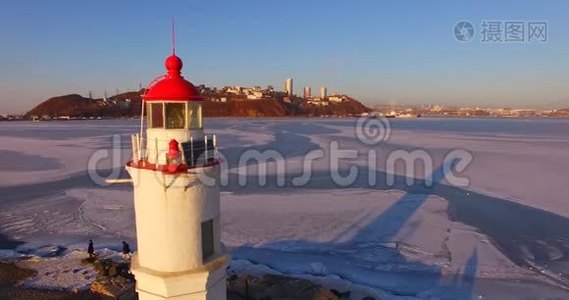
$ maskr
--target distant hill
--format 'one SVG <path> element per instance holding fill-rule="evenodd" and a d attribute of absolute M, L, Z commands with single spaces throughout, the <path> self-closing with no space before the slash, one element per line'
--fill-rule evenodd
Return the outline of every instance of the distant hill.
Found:
<path fill-rule="evenodd" d="M 349 98 L 339 103 L 330 102 L 328 106 L 321 106 L 309 104 L 301 98 L 295 98 L 291 104 L 271 98 L 259 100 L 234 100 L 230 99 L 226 102 L 204 101 L 203 110 L 205 117 L 269 117 L 339 115 L 345 116 L 352 115 L 358 115 L 371 110 L 355 99 Z M 78 118 L 101 117 L 106 118 L 135 117 L 141 115 L 141 90 L 117 95 L 106 100 L 100 99 L 89 99 L 76 94 L 65 95 L 51 98 L 43 102 L 32 109 L 26 114 L 27 119 L 33 117 L 42 118 Z"/>
<path fill-rule="evenodd" d="M 568 117 L 569 115 L 569 108 L 562 108 L 564 109 L 559 109 L 554 111 L 554 112 L 549 113 L 549 116 L 556 117 Z"/>
<path fill-rule="evenodd" d="M 276 100 L 246 100 L 238 101 L 220 102 L 204 101 L 203 108 L 203 113 L 205 117 L 227 117 L 231 116 L 240 117 L 276 117 L 288 115 L 288 109 L 283 103 Z"/>
<path fill-rule="evenodd" d="M 347 99 L 339 103 L 330 102 L 330 104 L 326 106 L 319 106 L 309 105 L 305 104 L 301 106 L 299 111 L 300 115 L 313 116 L 320 116 L 324 115 L 337 116 L 335 115 L 344 116 L 354 115 L 353 116 L 372 111 L 370 109 L 358 101 L 352 98 L 347 98 Z"/>
<path fill-rule="evenodd" d="M 68 116 L 72 116 L 85 114 L 86 115 L 99 113 L 100 108 L 96 101 L 85 98 L 77 94 L 71 94 L 52 98 L 51 98 L 43 102 L 27 113 L 27 115 L 36 115 L 40 116 L 47 115 L 51 117 Z"/>
<path fill-rule="evenodd" d="M 120 94 L 105 101 L 102 99 L 91 99 L 83 97 L 77 94 L 73 94 L 55 97 L 49 99 L 36 106 L 25 115 L 28 119 L 33 116 L 54 118 L 67 117 L 79 118 L 86 117 L 104 117 L 108 118 L 119 117 L 130 117 L 140 114 L 141 104 L 140 92 L 129 92 Z"/>

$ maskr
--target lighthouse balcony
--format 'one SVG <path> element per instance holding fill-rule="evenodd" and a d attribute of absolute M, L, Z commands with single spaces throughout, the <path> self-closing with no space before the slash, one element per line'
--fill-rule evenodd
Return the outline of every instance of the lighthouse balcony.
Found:
<path fill-rule="evenodd" d="M 191 135 L 189 138 L 185 137 L 162 139 L 155 138 L 151 139 L 143 139 L 138 133 L 131 136 L 132 144 L 132 151 L 133 155 L 132 160 L 129 165 L 140 168 L 157 170 L 161 171 L 168 170 L 172 170 L 172 165 L 178 165 L 177 171 L 182 171 L 194 168 L 205 167 L 218 164 L 218 151 L 216 143 L 216 135 L 197 135 L 195 140 Z M 173 154 L 172 155 L 171 143 L 173 139 L 178 142 Z"/>

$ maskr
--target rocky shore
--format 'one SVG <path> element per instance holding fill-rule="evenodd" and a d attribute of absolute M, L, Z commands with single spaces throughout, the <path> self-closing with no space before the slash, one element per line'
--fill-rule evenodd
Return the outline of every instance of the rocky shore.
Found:
<path fill-rule="evenodd" d="M 45 264 L 46 260 L 38 260 L 34 258 L 26 258 L 10 259 L 0 263 L 0 299 L 26 300 L 31 299 L 64 300 L 87 299 L 115 299 L 126 300 L 137 299 L 134 278 L 128 271 L 129 265 L 123 261 L 107 257 L 94 259 L 84 258 L 76 261 L 79 265 L 72 268 L 67 261 L 59 262 L 57 257 L 46 262 L 53 264 L 55 268 L 59 268 L 60 272 L 49 272 L 45 265 L 38 268 L 39 264 Z M 269 274 L 261 276 L 253 276 L 246 274 L 228 274 L 227 283 L 228 300 L 259 300 L 263 299 L 302 300 L 333 300 L 352 299 L 350 291 L 340 292 L 336 290 L 325 288 L 308 280 L 280 275 Z M 84 281 L 85 277 L 95 274 L 91 281 L 85 285 Z M 55 266 L 63 265 L 71 268 L 67 270 Z M 50 286 L 49 283 L 59 282 L 60 286 Z M 362 300 L 373 300 L 377 298 L 367 297 Z M 35 284 L 39 281 L 44 282 L 43 286 Z M 61 282 L 66 282 L 67 286 L 63 286 Z"/>

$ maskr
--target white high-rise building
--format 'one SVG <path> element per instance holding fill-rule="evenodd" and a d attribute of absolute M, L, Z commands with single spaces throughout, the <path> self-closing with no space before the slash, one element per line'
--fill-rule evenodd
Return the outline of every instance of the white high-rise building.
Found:
<path fill-rule="evenodd" d="M 226 271 L 229 261 L 222 248 L 220 240 L 220 192 L 219 187 L 220 163 L 217 158 L 216 137 L 204 134 L 202 123 L 202 98 L 196 87 L 181 76 L 182 60 L 173 54 L 166 59 L 167 76 L 153 83 L 142 96 L 147 114 L 146 136 L 142 137 L 142 131 L 132 137 L 133 159 L 126 164 L 126 168 L 132 179 L 134 190 L 134 203 L 136 224 L 137 252 L 132 256 L 131 271 L 135 275 L 138 297 L 142 300 L 176 299 L 201 300 L 226 300 Z"/>
<path fill-rule="evenodd" d="M 294 94 L 293 85 L 293 80 L 292 78 L 288 78 L 285 80 L 284 87 L 284 91 L 290 96 L 292 96 Z"/>
<path fill-rule="evenodd" d="M 323 86 L 320 89 L 320 93 L 319 97 L 324 99 L 325 98 L 327 97 L 327 87 Z"/>
<path fill-rule="evenodd" d="M 306 98 L 310 98 L 311 96 L 311 87 L 308 86 L 304 88 L 304 90 L 303 97 Z"/>

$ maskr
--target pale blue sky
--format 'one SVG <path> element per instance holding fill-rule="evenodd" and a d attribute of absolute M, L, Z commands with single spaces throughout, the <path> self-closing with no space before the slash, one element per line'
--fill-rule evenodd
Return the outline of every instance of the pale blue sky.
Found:
<path fill-rule="evenodd" d="M 0 113 L 23 112 L 49 97 L 69 93 L 87 94 L 90 89 L 99 98 L 106 89 L 111 95 L 117 88 L 121 91 L 138 88 L 140 81 L 144 85 L 163 72 L 163 61 L 170 51 L 170 20 L 174 15 L 177 25 L 177 53 L 185 62 L 184 74 L 195 84 L 221 85 L 273 85 L 280 89 L 286 76 L 295 78 L 295 92 L 300 94 L 303 86 L 310 85 L 315 92 L 321 84 L 328 86 L 328 90 L 347 93 L 367 103 L 442 103 L 460 105 L 535 107 L 569 107 L 569 1 L 363 1 L 315 0 L 265 1 L 257 0 L 235 1 L 105 1 L 22 0 L 2 3 L 0 16 Z M 480 43 L 483 20 L 548 21 L 548 39 L 547 43 Z M 473 41 L 466 43 L 456 42 L 452 32 L 454 25 L 461 20 L 471 21 L 476 31 Z"/>

